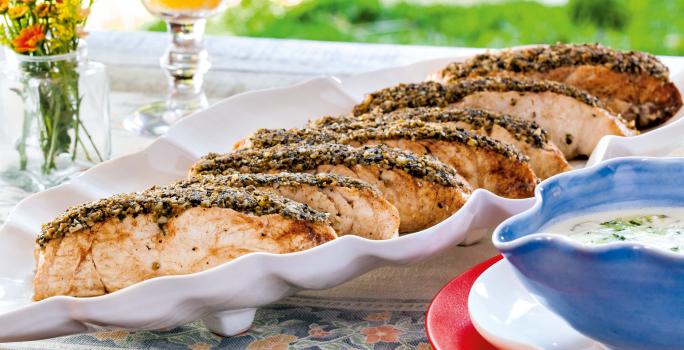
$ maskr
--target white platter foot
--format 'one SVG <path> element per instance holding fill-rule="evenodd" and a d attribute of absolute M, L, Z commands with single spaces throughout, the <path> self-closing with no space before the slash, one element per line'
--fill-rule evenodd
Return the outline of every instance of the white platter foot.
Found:
<path fill-rule="evenodd" d="M 468 234 L 465 240 L 458 245 L 462 246 L 468 246 L 473 245 L 480 242 L 485 236 L 490 235 L 492 231 L 493 233 L 493 228 L 482 228 L 484 229 L 479 229 L 471 230 Z"/>
<path fill-rule="evenodd" d="M 246 308 L 248 309 L 232 310 L 215 313 L 201 320 L 211 332 L 224 337 L 233 336 L 241 333 L 249 329 L 253 322 L 257 308 Z"/>

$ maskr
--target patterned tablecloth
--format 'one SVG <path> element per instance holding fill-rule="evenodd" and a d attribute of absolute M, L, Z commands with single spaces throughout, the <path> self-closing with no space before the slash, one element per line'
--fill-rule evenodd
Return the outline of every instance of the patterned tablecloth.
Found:
<path fill-rule="evenodd" d="M 292 297 L 259 310 L 253 328 L 238 336 L 223 338 L 211 333 L 199 322 L 164 331 L 129 332 L 117 330 L 30 342 L 0 344 L 0 349 L 204 349 L 430 349 L 424 328 L 425 312 L 431 299 L 441 286 L 464 270 L 496 253 L 489 240 L 475 246 L 454 247 L 442 255 L 412 266 L 381 268 L 333 289 L 322 291 L 303 291 Z M 343 76 L 389 66 L 407 64 L 422 59 L 469 54 L 476 51 L 471 49 L 310 42 L 306 41 L 210 37 L 207 43 L 213 65 L 206 79 L 207 95 L 214 101 L 247 90 L 288 85 L 322 74 Z M 163 97 L 166 84 L 157 62 L 167 42 L 161 33 L 94 33 L 89 40 L 90 56 L 107 64 L 112 80 L 113 148 L 115 156 L 141 149 L 152 140 L 132 136 L 120 127 L 122 120 L 138 106 Z M 4 220 L 14 204 L 28 194 L 0 183 L 0 224 Z"/>
<path fill-rule="evenodd" d="M 335 308 L 335 301 L 319 301 L 308 298 L 302 300 L 297 304 L 278 304 L 258 311 L 253 327 L 248 332 L 229 338 L 220 337 L 208 331 L 200 321 L 166 331 L 153 331 L 129 332 L 117 330 L 51 339 L 47 341 L 31 342 L 1 345 L 0 348 L 23 349 L 184 349 L 201 350 L 218 348 L 227 349 L 275 350 L 286 349 L 430 349 L 424 330 L 424 311 L 427 305 L 423 302 L 413 303 L 402 302 L 416 308 L 412 311 L 400 311 L 382 310 L 374 301 L 366 304 L 358 302 L 355 306 L 363 309 L 348 308 L 348 305 Z"/>

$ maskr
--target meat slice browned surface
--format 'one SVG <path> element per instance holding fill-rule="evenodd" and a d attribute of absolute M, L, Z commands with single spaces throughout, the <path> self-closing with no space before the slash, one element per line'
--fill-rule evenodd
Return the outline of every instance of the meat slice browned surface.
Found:
<path fill-rule="evenodd" d="M 384 144 L 418 154 L 428 154 L 453 167 L 474 187 L 487 189 L 502 196 L 512 198 L 524 198 L 532 196 L 538 181 L 525 156 L 512 147 L 485 136 L 473 134 L 448 124 L 428 123 L 417 120 L 398 120 L 382 124 L 370 123 L 355 128 L 331 130 L 327 129 L 261 129 L 241 143 L 242 146 L 269 147 L 280 144 L 297 143 L 314 144 L 326 142 L 335 142 L 355 146 Z"/>
<path fill-rule="evenodd" d="M 638 133 L 622 119 L 605 109 L 601 101 L 586 92 L 557 82 L 503 77 L 466 79 L 445 85 L 435 82 L 427 82 L 416 84 L 402 84 L 369 94 L 362 103 L 354 107 L 354 116 L 370 112 L 385 113 L 404 108 L 423 107 L 448 107 L 485 109 L 496 113 L 507 114 L 517 118 L 535 122 L 548 132 L 551 140 L 563 153 L 567 159 L 590 155 L 600 138 L 606 135 L 631 136 Z"/>
<path fill-rule="evenodd" d="M 549 140 L 547 132 L 535 122 L 516 118 L 504 114 L 494 113 L 481 109 L 459 108 L 420 107 L 418 108 L 407 108 L 387 113 L 368 113 L 357 116 L 340 116 L 336 117 L 328 116 L 311 121 L 307 125 L 308 127 L 328 129 L 333 131 L 355 129 L 367 127 L 368 123 L 374 123 L 379 127 L 388 123 L 400 120 L 418 120 L 433 123 L 445 123 L 486 136 L 513 146 L 529 157 L 531 166 L 534 172 L 541 180 L 556 174 L 570 170 L 570 166 L 562 153 L 554 143 Z"/>
<path fill-rule="evenodd" d="M 154 277 L 193 273 L 211 268 L 250 252 L 286 253 L 311 248 L 336 238 L 334 230 L 329 226 L 327 215 L 296 202 L 275 195 L 262 192 L 225 188 L 191 188 L 177 184 L 164 188 L 154 188 L 141 193 L 120 195 L 72 208 L 53 221 L 44 225 L 36 250 L 36 274 L 34 280 L 34 299 L 38 300 L 57 295 L 85 297 L 106 294 Z"/>
<path fill-rule="evenodd" d="M 197 177 L 192 179 L 195 185 L 204 187 L 217 185 L 242 188 L 252 186 L 261 191 L 274 193 L 307 205 L 312 208 L 329 214 L 331 225 L 339 236 L 350 234 L 376 240 L 393 238 L 397 236 L 400 223 L 399 214 L 396 208 L 384 198 L 380 192 L 366 182 L 350 177 L 333 174 L 282 173 L 272 174 L 247 174 L 237 173 L 232 175 L 208 176 Z"/>
<path fill-rule="evenodd" d="M 681 108 L 682 104 L 680 92 L 670 80 L 668 68 L 654 56 L 643 52 L 613 50 L 597 44 L 556 44 L 558 45 L 532 47 L 491 52 L 475 56 L 463 62 L 455 62 L 428 78 L 445 83 L 451 83 L 461 79 L 485 76 L 508 76 L 557 81 L 586 91 L 604 101 L 608 108 L 615 113 L 620 113 L 627 121 L 634 121 L 638 130 L 658 125 L 671 117 Z"/>
<path fill-rule="evenodd" d="M 383 146 L 354 147 L 338 144 L 302 145 L 296 144 L 263 149 L 247 149 L 225 154 L 211 154 L 203 158 L 191 168 L 190 176 L 230 174 L 234 172 L 249 173 L 276 173 L 280 172 L 333 173 L 363 180 L 380 190 L 384 197 L 398 209 L 400 217 L 400 232 L 404 233 L 418 231 L 437 224 L 455 212 L 465 203 L 472 189 L 467 183 L 455 170 L 433 158 Z"/>

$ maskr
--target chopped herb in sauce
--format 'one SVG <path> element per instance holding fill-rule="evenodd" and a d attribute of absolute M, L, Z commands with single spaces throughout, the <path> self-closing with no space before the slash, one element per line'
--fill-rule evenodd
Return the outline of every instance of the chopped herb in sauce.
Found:
<path fill-rule="evenodd" d="M 643 211 L 637 210 L 627 210 L 592 214 L 563 221 L 544 229 L 543 232 L 564 234 L 583 243 L 592 245 L 619 242 L 633 242 L 653 246 L 675 252 L 684 252 L 684 209 L 668 208 L 648 210 L 659 212 L 655 214 L 643 215 Z"/>

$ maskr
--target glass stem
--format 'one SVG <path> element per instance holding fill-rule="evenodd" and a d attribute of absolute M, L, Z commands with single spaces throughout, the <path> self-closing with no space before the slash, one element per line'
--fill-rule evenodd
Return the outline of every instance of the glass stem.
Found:
<path fill-rule="evenodd" d="M 167 27 L 172 36 L 171 43 L 161 61 L 161 65 L 167 75 L 169 86 L 169 91 L 167 101 L 167 109 L 174 112 L 164 116 L 166 123 L 172 124 L 182 117 L 201 109 L 206 108 L 208 104 L 202 88 L 204 75 L 208 70 L 210 65 L 207 59 L 207 52 L 204 47 L 203 40 L 206 20 L 201 19 L 190 22 L 179 22 L 167 21 Z"/>

